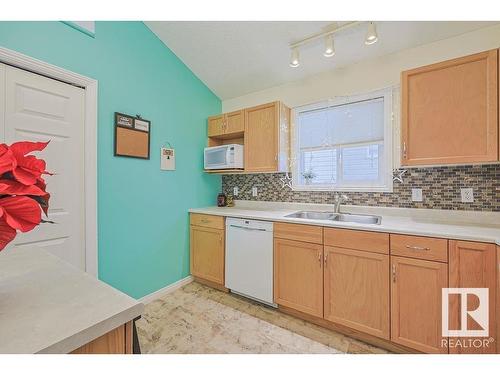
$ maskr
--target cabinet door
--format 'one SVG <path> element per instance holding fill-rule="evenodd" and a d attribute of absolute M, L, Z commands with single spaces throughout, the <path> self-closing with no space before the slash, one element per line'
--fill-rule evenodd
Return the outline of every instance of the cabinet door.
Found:
<path fill-rule="evenodd" d="M 477 54 L 419 68 L 402 73 L 402 165 L 410 165 L 450 164 L 494 161 L 498 160 L 498 74 L 497 49 Z"/>
<path fill-rule="evenodd" d="M 276 303 L 317 317 L 323 317 L 323 246 L 321 245 L 283 239 L 275 238 L 274 243 L 274 298 Z"/>
<path fill-rule="evenodd" d="M 476 348 L 466 348 L 463 346 L 450 346 L 450 352 L 455 353 L 495 353 L 496 345 L 496 321 L 495 317 L 496 285 L 496 245 L 476 242 L 456 241 L 449 241 L 449 280 L 450 288 L 488 288 L 489 294 L 489 337 L 493 337 L 494 341 L 489 343 L 488 347 L 484 346 Z M 450 329 L 461 329 L 460 314 L 460 299 L 457 294 L 454 299 L 450 296 L 449 308 L 450 314 Z M 474 311 L 478 306 L 478 299 L 473 296 L 469 296 L 467 302 L 467 311 Z M 468 315 L 467 329 L 483 329 L 469 316 Z M 464 338 L 467 342 L 471 337 L 466 337 Z M 450 337 L 450 341 L 455 340 Z"/>
<path fill-rule="evenodd" d="M 391 256 L 392 279 L 391 296 L 391 317 L 392 321 L 391 340 L 396 343 L 427 353 L 448 353 L 447 344 L 443 345 L 441 318 L 442 306 L 442 288 L 446 288 L 448 284 L 448 273 L 447 264 L 443 263 Z"/>
<path fill-rule="evenodd" d="M 224 286 L 224 230 L 195 226 L 190 226 L 190 267 L 192 275 Z"/>
<path fill-rule="evenodd" d="M 277 171 L 278 167 L 278 135 L 279 113 L 279 101 L 251 108 L 245 109 L 245 171 L 258 172 L 270 172 Z"/>
<path fill-rule="evenodd" d="M 224 115 L 219 115 L 217 116 L 213 116 L 208 118 L 208 137 L 219 136 L 224 134 Z"/>
<path fill-rule="evenodd" d="M 324 251 L 324 319 L 341 324 L 366 333 L 386 339 L 390 339 L 389 330 L 390 323 L 389 310 L 389 255 L 325 246 Z"/>
<path fill-rule="evenodd" d="M 227 134 L 231 134 L 240 133 L 244 132 L 244 111 L 242 110 L 241 110 L 225 114 L 225 126 L 224 133 Z"/>

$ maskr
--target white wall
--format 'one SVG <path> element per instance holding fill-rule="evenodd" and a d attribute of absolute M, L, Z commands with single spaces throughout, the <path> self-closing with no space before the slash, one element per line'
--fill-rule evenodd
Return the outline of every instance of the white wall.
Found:
<path fill-rule="evenodd" d="M 362 93 L 395 85 L 399 85 L 401 71 L 453 58 L 500 47 L 500 24 L 451 38 L 420 46 L 388 55 L 316 75 L 304 80 L 274 87 L 235 98 L 222 101 L 223 113 L 276 100 L 281 100 L 290 107 L 294 107 L 340 96 Z M 289 69 L 288 65 L 284 69 Z"/>
<path fill-rule="evenodd" d="M 222 101 L 222 107 L 223 113 L 276 100 L 280 100 L 292 108 L 340 96 L 346 96 L 368 92 L 393 86 L 393 163 L 392 168 L 400 167 L 400 134 L 400 101 L 399 88 L 401 71 L 433 63 L 500 47 L 500 25 L 490 27 L 478 30 L 458 36 L 409 49 L 326 72 L 295 82 L 274 87 L 235 98 Z"/>

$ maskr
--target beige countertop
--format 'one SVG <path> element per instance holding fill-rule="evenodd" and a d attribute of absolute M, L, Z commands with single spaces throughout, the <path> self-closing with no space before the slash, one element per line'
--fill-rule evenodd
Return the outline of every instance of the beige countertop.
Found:
<path fill-rule="evenodd" d="M 142 314 L 144 308 L 143 304 L 48 253 L 38 248 L 16 248 L 0 253 L 0 353 L 68 353 Z"/>
<path fill-rule="evenodd" d="M 284 216 L 300 210 L 332 211 L 333 205 L 272 202 L 236 201 L 235 207 L 218 207 L 214 206 L 202 208 L 190 209 L 189 212 L 231 217 L 270 221 L 274 221 L 362 230 L 397 233 L 464 240 L 486 242 L 500 244 L 500 212 L 485 212 L 448 210 L 416 209 L 358 206 L 341 206 L 341 212 L 377 215 L 383 217 L 380 225 L 292 218 L 287 218 Z"/>

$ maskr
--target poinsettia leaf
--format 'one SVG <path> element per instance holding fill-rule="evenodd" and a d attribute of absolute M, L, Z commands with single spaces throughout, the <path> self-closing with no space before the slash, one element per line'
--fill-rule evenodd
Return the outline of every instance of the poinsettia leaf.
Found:
<path fill-rule="evenodd" d="M 49 193 L 44 194 L 46 195 L 40 196 L 31 196 L 31 198 L 38 202 L 43 211 L 46 216 L 48 216 L 49 203 L 50 195 Z"/>
<path fill-rule="evenodd" d="M 17 165 L 17 162 L 11 150 L 4 144 L 0 144 L 0 175 L 13 170 Z"/>
<path fill-rule="evenodd" d="M 12 173 L 17 180 L 22 183 L 26 185 L 31 185 L 36 183 L 40 179 L 42 174 L 50 174 L 45 170 L 46 164 L 44 160 L 39 159 L 32 155 L 25 156 L 21 155 L 16 155 L 17 167 L 13 169 Z"/>
<path fill-rule="evenodd" d="M 36 157 L 32 155 L 27 155 L 29 156 L 23 156 L 19 158 L 16 157 L 18 167 L 22 167 L 25 169 L 36 171 L 41 173 L 45 171 L 46 165 L 45 161 Z"/>
<path fill-rule="evenodd" d="M 0 201 L 0 206 L 4 213 L 3 218 L 9 226 L 22 232 L 28 232 L 35 228 L 41 222 L 41 210 L 39 204 L 34 200 L 26 196 L 15 196 L 13 197 L 2 198 Z"/>
<path fill-rule="evenodd" d="M 9 226 L 4 219 L 5 218 L 0 218 L 0 251 L 4 249 L 7 245 L 9 243 L 15 238 L 17 233 L 16 230 Z"/>
<path fill-rule="evenodd" d="M 37 142 L 21 141 L 23 142 L 19 142 L 13 143 L 10 147 L 10 148 L 15 155 L 21 155 L 23 156 L 31 152 L 36 151 L 41 151 L 45 149 L 49 142 Z"/>
<path fill-rule="evenodd" d="M 36 183 L 35 185 L 41 189 L 41 190 L 46 191 L 46 185 L 45 180 L 41 177 L 39 178 L 38 178 Z"/>
<path fill-rule="evenodd" d="M 26 195 L 39 196 L 43 196 L 47 194 L 46 192 L 36 185 L 25 185 L 13 180 L 3 180 L 3 178 L 0 182 L 0 195 Z"/>
<path fill-rule="evenodd" d="M 35 175 L 29 171 L 23 168 L 15 168 L 12 172 L 15 179 L 19 182 L 25 185 L 33 185 L 35 184 L 37 180 L 37 176 Z"/>

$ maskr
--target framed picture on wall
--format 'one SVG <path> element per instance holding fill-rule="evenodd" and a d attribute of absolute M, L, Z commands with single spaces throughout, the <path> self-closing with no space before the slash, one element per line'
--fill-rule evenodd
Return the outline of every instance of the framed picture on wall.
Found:
<path fill-rule="evenodd" d="M 150 138 L 151 122 L 141 118 L 115 112 L 114 137 L 114 156 L 129 157 L 143 159 L 150 159 Z"/>

